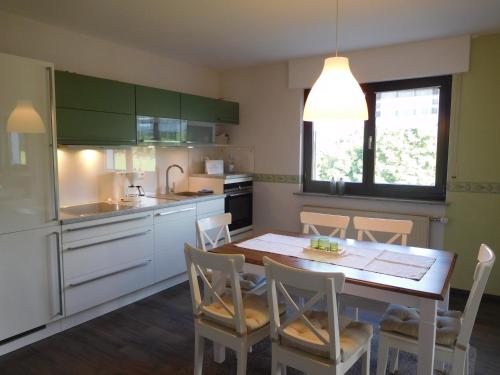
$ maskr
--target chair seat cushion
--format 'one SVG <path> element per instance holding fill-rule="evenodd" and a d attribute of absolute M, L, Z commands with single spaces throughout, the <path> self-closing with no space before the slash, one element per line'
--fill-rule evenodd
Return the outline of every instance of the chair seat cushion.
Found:
<path fill-rule="evenodd" d="M 239 273 L 240 279 L 239 278 L 240 283 L 240 288 L 246 292 L 252 290 L 265 284 L 266 280 L 265 276 L 260 275 L 252 273 Z M 212 271 L 208 270 L 205 275 L 210 282 L 212 281 Z M 229 277 L 226 283 L 226 287 L 231 288 L 231 283 Z"/>
<path fill-rule="evenodd" d="M 267 304 L 267 297 L 253 294 L 248 294 L 243 297 L 243 305 L 246 327 L 249 332 L 259 329 L 269 323 L 269 310 Z M 228 312 L 220 302 L 217 301 L 203 307 L 203 317 L 209 320 L 223 325 L 230 328 L 235 329 L 233 316 Z M 234 305 L 231 297 L 229 294 L 225 294 L 221 298 L 233 315 L 234 313 Z M 280 313 L 284 313 L 286 308 L 282 305 L 279 305 Z"/>
<path fill-rule="evenodd" d="M 284 329 L 281 341 L 283 345 L 293 347 L 321 357 L 329 358 L 329 353 L 328 349 L 324 344 L 301 319 L 297 319 Z M 369 324 L 352 320 L 342 315 L 339 319 L 339 323 L 341 355 L 341 360 L 346 361 L 362 346 L 368 342 L 373 336 L 373 327 Z M 323 338 L 329 343 L 329 325 L 327 312 L 319 311 L 309 311 L 306 315 L 309 320 Z"/>
<path fill-rule="evenodd" d="M 382 318 L 380 325 L 381 330 L 389 332 L 394 332 L 417 339 L 420 319 L 419 309 L 393 304 L 389 306 Z M 450 347 L 454 345 L 461 328 L 461 312 L 457 311 L 452 311 L 438 310 L 436 322 L 436 344 Z"/>

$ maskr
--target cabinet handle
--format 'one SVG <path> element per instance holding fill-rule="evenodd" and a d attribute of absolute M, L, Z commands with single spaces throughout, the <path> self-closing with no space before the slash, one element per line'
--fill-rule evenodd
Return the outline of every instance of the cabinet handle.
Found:
<path fill-rule="evenodd" d="M 68 287 L 73 288 L 71 287 L 75 287 L 95 281 L 101 279 L 114 275 L 145 266 L 152 262 L 152 259 L 148 259 L 148 260 L 140 262 L 140 263 L 129 266 L 112 272 L 90 278 L 75 282 L 69 284 Z"/>
<path fill-rule="evenodd" d="M 164 212 L 155 214 L 155 216 L 165 216 L 182 212 L 191 211 L 197 209 L 194 207 L 189 207 L 191 208 L 187 208 L 175 211 Z"/>
<path fill-rule="evenodd" d="M 94 228 L 108 225 L 117 224 L 134 221 L 141 220 L 146 218 L 150 216 L 151 215 L 148 215 L 144 216 L 126 219 L 112 222 L 97 224 L 76 228 L 70 228 L 64 229 L 65 232 L 69 232 L 81 230 Z"/>
<path fill-rule="evenodd" d="M 60 233 L 56 231 L 51 234 L 55 235 L 57 244 L 56 248 L 57 270 L 58 297 L 59 308 L 58 312 L 51 318 L 53 319 L 58 316 L 63 316 L 63 301 L 62 292 L 63 294 L 62 287 L 61 267 L 60 250 Z"/>
<path fill-rule="evenodd" d="M 52 156 L 51 165 L 51 169 L 53 180 L 53 195 L 54 215 L 53 220 L 59 220 L 59 193 L 58 184 L 55 182 L 58 181 L 57 164 L 57 138 L 55 126 L 56 123 L 55 118 L 55 103 L 54 99 L 55 91 L 54 93 L 53 74 L 53 67 L 47 67 L 49 86 L 49 98 L 50 130 L 50 144 Z"/>
<path fill-rule="evenodd" d="M 72 251 L 80 249 L 97 245 L 99 245 L 116 241 L 120 240 L 127 239 L 144 235 L 152 231 L 151 230 L 151 229 L 138 233 L 128 235 L 114 238 L 100 241 L 82 245 L 71 247 L 66 248 L 65 250 L 68 251 Z"/>

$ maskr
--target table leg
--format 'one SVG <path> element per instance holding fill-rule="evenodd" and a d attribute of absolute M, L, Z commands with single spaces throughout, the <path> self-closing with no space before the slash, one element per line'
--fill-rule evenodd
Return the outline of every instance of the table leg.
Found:
<path fill-rule="evenodd" d="M 444 299 L 444 300 L 439 302 L 439 307 L 441 310 L 445 310 L 445 311 L 449 310 L 449 306 L 450 290 L 450 286 L 448 286 Z"/>
<path fill-rule="evenodd" d="M 213 345 L 213 351 L 214 361 L 217 363 L 223 363 L 225 360 L 225 352 L 226 347 L 223 345 L 219 343 L 214 342 Z M 217 285 L 219 279 L 225 277 L 225 276 L 223 272 L 212 270 L 212 285 Z M 221 283 L 219 289 L 218 287 L 217 293 L 218 293 L 222 294 L 224 290 L 225 286 Z"/>
<path fill-rule="evenodd" d="M 434 366 L 435 345 L 436 329 L 437 301 L 421 298 L 420 301 L 420 318 L 419 333 L 418 352 L 417 375 L 432 375 Z"/>

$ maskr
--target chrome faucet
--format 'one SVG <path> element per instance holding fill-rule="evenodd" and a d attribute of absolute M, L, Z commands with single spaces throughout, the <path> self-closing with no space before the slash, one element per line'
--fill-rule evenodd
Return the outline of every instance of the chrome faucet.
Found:
<path fill-rule="evenodd" d="M 169 166 L 168 167 L 166 170 L 166 194 L 172 193 L 171 192 L 171 191 L 169 183 L 169 173 L 170 169 L 174 167 L 178 168 L 181 172 L 182 173 L 184 173 L 184 171 L 182 167 L 180 165 L 176 164 L 173 164 Z"/>

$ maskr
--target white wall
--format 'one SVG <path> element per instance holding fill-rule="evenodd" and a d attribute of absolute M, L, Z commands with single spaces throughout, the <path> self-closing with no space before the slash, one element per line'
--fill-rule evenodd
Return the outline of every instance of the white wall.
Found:
<path fill-rule="evenodd" d="M 219 97 L 219 75 L 216 71 L 170 59 L 137 49 L 120 45 L 97 38 L 4 12 L 0 12 L 0 52 L 53 62 L 56 68 L 94 76 L 196 94 L 214 97 Z"/>
<path fill-rule="evenodd" d="M 223 97 L 240 102 L 240 125 L 226 128 L 230 134 L 231 142 L 237 145 L 253 145 L 255 150 L 255 172 L 267 174 L 284 174 L 301 175 L 301 130 L 302 126 L 301 111 L 303 100 L 303 90 L 288 88 L 288 63 L 277 63 L 263 66 L 240 69 L 224 72 L 221 78 L 221 92 Z M 444 215 L 445 207 L 441 205 L 393 202 L 374 200 L 328 197 L 299 196 L 293 193 L 301 191 L 301 184 L 256 182 L 254 190 L 254 221 L 257 229 L 270 229 L 299 230 L 298 215 L 302 206 L 307 205 L 356 209 L 437 216 Z M 443 224 L 431 224 L 431 247 L 443 248 Z"/>

